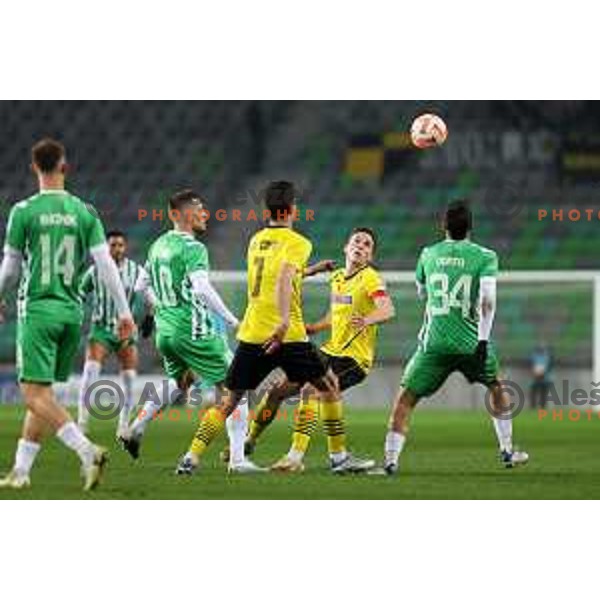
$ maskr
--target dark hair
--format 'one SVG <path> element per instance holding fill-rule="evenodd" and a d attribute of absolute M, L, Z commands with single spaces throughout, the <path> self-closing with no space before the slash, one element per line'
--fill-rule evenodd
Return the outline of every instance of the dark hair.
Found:
<path fill-rule="evenodd" d="M 467 234 L 472 228 L 472 213 L 468 202 L 464 200 L 457 200 L 450 203 L 447 208 L 445 218 L 445 227 L 452 239 L 457 240 L 461 240 L 465 238 Z"/>
<path fill-rule="evenodd" d="M 295 203 L 296 195 L 296 190 L 293 183 L 286 181 L 272 181 L 266 188 L 263 193 L 266 207 L 268 209 L 273 220 L 285 220 L 289 215 Z"/>
<path fill-rule="evenodd" d="M 32 147 L 31 154 L 33 164 L 43 173 L 51 173 L 56 170 L 60 162 L 66 155 L 65 147 L 59 142 L 53 139 L 45 138 L 38 142 Z"/>
<path fill-rule="evenodd" d="M 111 230 L 106 233 L 106 239 L 108 240 L 111 238 L 116 237 L 120 237 L 127 241 L 127 236 L 123 231 L 119 230 Z"/>
<path fill-rule="evenodd" d="M 371 228 L 365 227 L 355 227 L 351 232 L 348 238 L 348 240 L 355 234 L 360 233 L 364 233 L 370 236 L 372 240 L 373 244 L 373 252 L 375 252 L 377 247 L 378 243 L 377 237 L 375 233 Z"/>
<path fill-rule="evenodd" d="M 173 210 L 180 210 L 190 204 L 197 204 L 201 203 L 206 207 L 206 200 L 198 193 L 191 189 L 184 189 L 172 195 L 169 200 L 169 207 Z"/>

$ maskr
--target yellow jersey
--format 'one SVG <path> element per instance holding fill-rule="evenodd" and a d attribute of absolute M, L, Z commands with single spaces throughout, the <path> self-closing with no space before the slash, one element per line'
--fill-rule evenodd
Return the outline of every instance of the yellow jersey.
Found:
<path fill-rule="evenodd" d="M 307 265 L 312 251 L 312 243 L 300 234 L 287 227 L 268 226 L 254 235 L 250 241 L 247 253 L 248 275 L 247 308 L 237 336 L 238 340 L 248 343 L 264 343 L 271 335 L 281 321 L 277 300 L 277 286 L 278 278 L 284 263 L 292 264 L 296 269 L 294 277 L 290 313 L 290 325 L 283 343 L 308 341 L 306 333 L 302 309 L 302 288 L 303 272 Z"/>
<path fill-rule="evenodd" d="M 365 372 L 369 372 L 374 360 L 378 326 L 374 325 L 369 326 L 361 332 L 351 325 L 351 317 L 355 315 L 366 316 L 376 309 L 375 297 L 387 294 L 385 284 L 377 271 L 372 266 L 368 265 L 349 277 L 345 276 L 344 269 L 336 270 L 331 276 L 331 304 L 330 308 L 331 324 L 331 337 L 322 347 L 322 351 L 329 355 L 336 356 L 346 356 L 354 359 Z"/>

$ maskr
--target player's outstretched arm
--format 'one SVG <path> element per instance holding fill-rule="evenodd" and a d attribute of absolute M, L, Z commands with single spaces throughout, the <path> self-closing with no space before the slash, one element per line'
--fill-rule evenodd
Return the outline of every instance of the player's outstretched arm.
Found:
<path fill-rule="evenodd" d="M 483 366 L 487 358 L 487 347 L 491 332 L 495 315 L 496 305 L 496 291 L 497 285 L 495 277 L 486 276 L 480 279 L 479 308 L 480 319 L 478 325 L 478 345 L 476 350 L 476 354 Z"/>
<path fill-rule="evenodd" d="M 395 315 L 395 308 L 391 299 L 387 293 L 383 293 L 374 297 L 375 309 L 366 316 L 354 315 L 351 320 L 354 327 L 361 329 L 368 326 L 380 324 L 392 319 Z"/>
<path fill-rule="evenodd" d="M 22 256 L 20 252 L 10 248 L 6 247 L 3 259 L 0 265 L 0 323 L 3 323 L 5 319 L 4 314 L 5 304 L 3 297 L 7 292 L 14 288 L 19 280 L 20 276 L 22 261 Z"/>
<path fill-rule="evenodd" d="M 139 274 L 134 285 L 133 294 L 133 298 L 131 306 L 133 314 L 138 320 L 140 333 L 144 339 L 150 338 L 155 328 L 154 313 L 157 300 L 150 283 L 150 276 L 146 269 L 140 268 Z"/>
<path fill-rule="evenodd" d="M 306 333 L 309 335 L 314 335 L 323 331 L 331 329 L 331 312 L 329 311 L 324 317 L 315 323 L 310 324 L 306 324 Z"/>
<path fill-rule="evenodd" d="M 218 293 L 212 285 L 209 278 L 207 270 L 199 270 L 190 274 L 189 277 L 194 293 L 203 300 L 207 307 L 224 319 L 224 320 L 231 328 L 236 329 L 239 325 L 239 321 L 228 308 Z"/>
<path fill-rule="evenodd" d="M 20 276 L 22 261 L 22 256 L 20 252 L 9 247 L 6 247 L 3 259 L 0 265 L 0 299 L 9 291 L 14 288 L 19 280 Z"/>
<path fill-rule="evenodd" d="M 331 259 L 326 259 L 318 262 L 305 268 L 303 274 L 304 278 L 313 276 L 323 272 L 329 272 L 334 270 L 336 266 L 336 261 Z"/>
<path fill-rule="evenodd" d="M 149 311 L 153 312 L 156 304 L 156 297 L 150 283 L 150 277 L 148 272 L 144 268 L 140 268 L 140 271 L 135 283 L 133 293 L 142 297 L 144 305 Z"/>

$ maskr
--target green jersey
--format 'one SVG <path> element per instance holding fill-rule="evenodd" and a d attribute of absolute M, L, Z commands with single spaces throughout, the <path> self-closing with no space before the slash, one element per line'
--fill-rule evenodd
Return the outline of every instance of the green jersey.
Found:
<path fill-rule="evenodd" d="M 164 336 L 173 336 L 182 335 L 196 339 L 215 336 L 216 332 L 211 313 L 202 300 L 193 293 L 189 276 L 196 271 L 209 271 L 208 253 L 205 245 L 187 233 L 171 230 L 157 239 L 150 248 L 146 267 L 150 275 L 151 286 L 156 298 L 155 315 L 157 331 Z"/>
<path fill-rule="evenodd" d="M 83 315 L 78 290 L 78 285 L 88 251 L 106 242 L 102 224 L 92 208 L 78 198 L 63 190 L 43 190 L 37 194 L 16 204 L 9 214 L 5 246 L 21 253 L 23 257 L 23 267 L 18 295 L 18 313 L 20 319 L 32 318 L 65 323 L 81 323 Z"/>
<path fill-rule="evenodd" d="M 444 354 L 470 354 L 474 352 L 478 340 L 479 302 L 480 279 L 484 277 L 496 277 L 498 272 L 498 259 L 495 252 L 466 239 L 464 240 L 446 240 L 425 248 L 419 258 L 416 271 L 417 282 L 424 287 L 427 295 L 426 308 L 424 322 L 419 335 L 419 340 L 423 351 Z"/>
<path fill-rule="evenodd" d="M 117 307 L 108 289 L 99 276 L 96 266 L 92 265 L 83 275 L 79 289 L 83 301 L 88 294 L 92 294 L 92 322 L 96 325 L 110 330 L 116 333 L 119 317 Z M 142 267 L 132 260 L 124 258 L 122 262 L 117 266 L 128 302 L 134 313 L 135 311 L 134 300 L 136 296 L 135 288 L 139 278 L 144 276 L 144 271 Z"/>

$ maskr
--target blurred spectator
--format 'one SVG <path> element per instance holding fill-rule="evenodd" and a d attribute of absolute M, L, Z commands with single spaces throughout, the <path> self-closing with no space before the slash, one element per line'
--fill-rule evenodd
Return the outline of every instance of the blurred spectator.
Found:
<path fill-rule="evenodd" d="M 540 343 L 534 349 L 530 357 L 530 365 L 532 380 L 530 387 L 530 405 L 532 409 L 545 407 L 552 382 L 551 372 L 553 359 L 550 349 L 544 344 Z"/>

